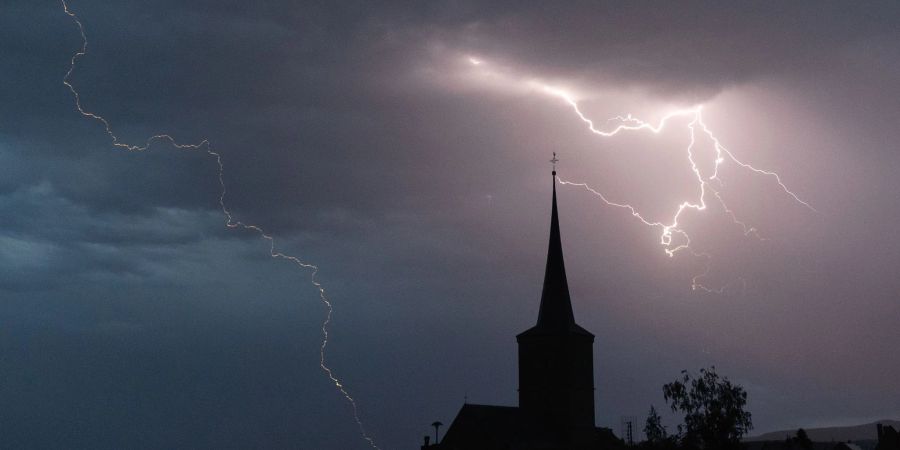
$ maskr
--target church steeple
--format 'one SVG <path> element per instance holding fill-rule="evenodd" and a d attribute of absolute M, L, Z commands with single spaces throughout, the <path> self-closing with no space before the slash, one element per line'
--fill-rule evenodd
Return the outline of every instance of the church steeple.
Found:
<path fill-rule="evenodd" d="M 556 157 L 554 153 L 552 205 L 549 243 L 543 287 L 537 324 L 517 336 L 519 347 L 519 399 L 520 409 L 523 413 L 569 437 L 570 441 L 564 448 L 582 448 L 573 444 L 577 441 L 587 441 L 595 432 L 594 425 L 593 334 L 576 324 L 569 292 L 564 262 L 559 224 L 556 191 Z"/>
<path fill-rule="evenodd" d="M 558 221 L 558 212 L 556 190 L 557 179 L 556 164 L 558 160 L 554 152 L 552 177 L 552 205 L 549 243 L 539 312 L 537 324 L 530 332 L 555 333 L 565 333 L 572 332 L 580 334 L 591 334 L 575 323 L 574 315 L 569 292 L 561 242 L 560 229 Z"/>
<path fill-rule="evenodd" d="M 554 152 L 550 234 L 543 287 L 537 324 L 516 337 L 518 345 L 518 382 L 519 408 L 476 405 L 466 402 L 447 432 L 443 442 L 433 447 L 437 448 L 528 448 L 580 450 L 617 447 L 611 434 L 599 430 L 595 425 L 593 354 L 594 336 L 575 322 L 565 271 L 559 223 L 556 190 L 556 165 L 558 161 Z M 431 448 L 427 436 L 422 449 Z M 534 302 L 533 297 L 526 302 Z"/>
<path fill-rule="evenodd" d="M 574 324 L 574 318 L 565 269 L 558 219 L 556 191 L 556 170 L 553 171 L 552 208 L 548 251 L 537 327 L 549 330 L 565 330 Z"/>

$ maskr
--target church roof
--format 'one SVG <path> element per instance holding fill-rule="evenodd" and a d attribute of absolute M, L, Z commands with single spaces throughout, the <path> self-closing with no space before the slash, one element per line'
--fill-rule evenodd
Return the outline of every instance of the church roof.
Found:
<path fill-rule="evenodd" d="M 560 449 L 565 436 L 548 428 L 546 423 L 539 418 L 529 415 L 517 407 L 471 404 L 466 403 L 460 410 L 448 429 L 439 445 L 432 445 L 437 450 L 537 450 Z M 621 442 L 608 428 L 594 428 L 593 441 L 584 448 L 621 449 Z"/>
<path fill-rule="evenodd" d="M 554 169 L 553 173 L 552 207 L 549 245 L 543 287 L 537 324 L 530 329 L 520 334 L 520 336 L 557 334 L 572 334 L 592 336 L 592 334 L 575 323 L 574 315 L 567 282 L 558 219 L 556 191 L 556 172 Z"/>
<path fill-rule="evenodd" d="M 540 443 L 553 442 L 557 436 L 548 433 L 541 423 L 528 417 L 517 407 L 470 404 L 465 404 L 460 410 L 453 422 L 448 429 L 441 443 L 441 448 L 454 449 L 498 449 L 543 448 Z"/>

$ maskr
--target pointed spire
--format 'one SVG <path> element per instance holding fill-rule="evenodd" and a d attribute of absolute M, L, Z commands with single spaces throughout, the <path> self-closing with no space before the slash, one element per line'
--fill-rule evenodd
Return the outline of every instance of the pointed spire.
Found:
<path fill-rule="evenodd" d="M 555 330 L 566 330 L 575 325 L 574 316 L 566 277 L 558 219 L 556 192 L 556 172 L 555 168 L 557 160 L 555 153 L 552 161 L 554 165 L 553 175 L 552 204 L 550 235 L 548 253 L 538 321 L 536 327 Z"/>

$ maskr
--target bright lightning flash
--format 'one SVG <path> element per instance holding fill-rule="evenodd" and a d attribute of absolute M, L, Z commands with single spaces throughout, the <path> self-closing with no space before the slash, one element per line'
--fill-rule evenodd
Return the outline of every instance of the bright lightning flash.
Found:
<path fill-rule="evenodd" d="M 212 149 L 208 140 L 193 144 L 178 143 L 173 137 L 167 134 L 159 134 L 151 136 L 141 145 L 128 144 L 121 141 L 113 131 L 109 121 L 100 115 L 86 110 L 82 107 L 80 95 L 70 81 L 71 76 L 78 60 L 86 54 L 88 42 L 83 25 L 78 17 L 69 7 L 66 0 L 60 0 L 63 10 L 75 22 L 82 41 L 80 49 L 71 58 L 69 68 L 63 79 L 63 83 L 70 91 L 74 99 L 77 111 L 83 116 L 101 123 L 113 146 L 123 150 L 138 152 L 149 150 L 153 144 L 160 142 L 167 143 L 177 149 L 203 151 L 215 160 L 218 172 L 218 181 L 221 189 L 218 202 L 225 219 L 226 227 L 254 232 L 261 238 L 268 242 L 268 250 L 271 257 L 288 261 L 301 269 L 310 271 L 310 282 L 318 291 L 319 297 L 326 310 L 325 318 L 321 326 L 322 340 L 319 351 L 319 365 L 331 382 L 351 406 L 352 414 L 361 435 L 371 447 L 380 450 L 372 437 L 367 433 L 360 417 L 356 401 L 349 393 L 343 383 L 326 363 L 326 350 L 329 340 L 329 327 L 333 313 L 333 305 L 321 283 L 317 281 L 316 276 L 319 270 L 318 266 L 303 261 L 297 257 L 277 250 L 274 237 L 266 232 L 259 226 L 236 220 L 225 204 L 226 188 L 224 180 L 224 167 L 221 155 Z"/>
<path fill-rule="evenodd" d="M 740 160 L 724 146 L 703 121 L 703 105 L 672 111 L 665 115 L 655 124 L 638 119 L 630 114 L 609 119 L 605 123 L 615 125 L 607 129 L 598 128 L 581 110 L 575 95 L 565 89 L 532 78 L 518 77 L 507 72 L 492 70 L 483 60 L 468 56 L 468 61 L 476 67 L 479 75 L 489 76 L 494 82 L 499 82 L 506 86 L 519 86 L 561 100 L 570 106 L 578 118 L 587 125 L 588 130 L 595 135 L 606 138 L 610 138 L 626 132 L 645 132 L 660 134 L 674 117 L 685 117 L 691 119 L 687 125 L 690 135 L 690 141 L 684 152 L 699 186 L 699 196 L 692 200 L 683 200 L 675 207 L 672 215 L 666 222 L 649 220 L 630 204 L 613 201 L 586 183 L 568 181 L 558 178 L 560 184 L 581 187 L 600 198 L 607 205 L 624 209 L 644 225 L 661 229 L 660 243 L 668 256 L 673 257 L 677 252 L 686 251 L 694 256 L 704 258 L 707 262 L 705 271 L 692 277 L 692 289 L 721 293 L 728 287 L 712 288 L 703 285 L 700 281 L 710 273 L 712 256 L 708 253 L 695 251 L 691 246 L 691 237 L 678 223 L 685 210 L 706 211 L 709 192 L 713 196 L 733 222 L 742 228 L 744 235 L 763 239 L 756 228 L 738 219 L 733 210 L 729 208 L 713 181 L 720 185 L 719 166 L 729 161 L 756 174 L 771 177 L 785 193 L 795 201 L 815 212 L 813 207 L 788 188 L 776 172 L 760 169 Z M 712 174 L 704 178 L 695 160 L 694 149 L 697 133 L 705 135 L 714 145 L 715 153 Z"/>

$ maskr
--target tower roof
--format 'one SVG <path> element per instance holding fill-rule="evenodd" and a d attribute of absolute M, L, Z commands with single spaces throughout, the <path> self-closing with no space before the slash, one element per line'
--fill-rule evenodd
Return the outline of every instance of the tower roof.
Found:
<path fill-rule="evenodd" d="M 565 269 L 558 218 L 556 191 L 556 172 L 552 171 L 553 178 L 551 222 L 548 252 L 542 293 L 537 324 L 521 335 L 538 334 L 583 334 L 593 336 L 592 334 L 575 323 L 574 315 L 570 297 Z"/>

